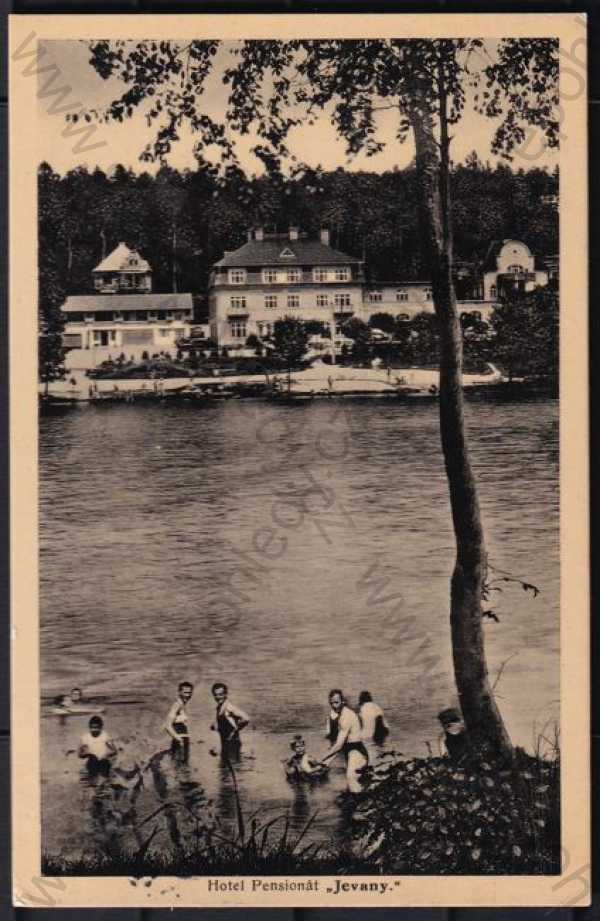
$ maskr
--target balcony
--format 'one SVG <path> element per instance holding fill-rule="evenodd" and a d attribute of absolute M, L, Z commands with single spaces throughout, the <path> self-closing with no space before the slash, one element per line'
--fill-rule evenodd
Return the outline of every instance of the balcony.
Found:
<path fill-rule="evenodd" d="M 499 283 L 509 284 L 521 281 L 522 282 L 535 282 L 537 273 L 533 272 L 521 271 L 523 272 L 513 272 L 499 273 L 497 277 Z"/>

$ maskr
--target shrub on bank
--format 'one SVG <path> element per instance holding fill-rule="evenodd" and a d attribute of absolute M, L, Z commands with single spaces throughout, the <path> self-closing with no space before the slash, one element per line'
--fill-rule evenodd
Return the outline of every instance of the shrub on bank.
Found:
<path fill-rule="evenodd" d="M 370 783 L 353 818 L 353 833 L 357 847 L 385 874 L 555 874 L 560 872 L 560 779 L 559 760 L 531 756 L 519 750 L 512 764 L 500 764 L 484 760 L 456 766 L 447 758 L 431 758 L 402 761 L 391 755 L 384 756 L 377 767 L 371 769 Z"/>

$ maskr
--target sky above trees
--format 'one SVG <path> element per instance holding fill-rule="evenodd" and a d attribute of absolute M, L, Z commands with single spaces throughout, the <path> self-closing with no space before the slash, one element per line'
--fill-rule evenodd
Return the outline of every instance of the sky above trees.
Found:
<path fill-rule="evenodd" d="M 89 63 L 90 52 L 86 42 L 74 40 L 42 41 L 44 66 L 55 63 L 61 73 L 50 88 L 68 87 L 70 91 L 59 104 L 56 97 L 44 95 L 45 74 L 38 75 L 39 162 L 48 161 L 59 174 L 83 163 L 91 169 L 98 166 L 107 172 L 118 162 L 138 171 L 156 172 L 158 164 L 139 162 L 139 154 L 155 133 L 155 128 L 147 126 L 141 111 L 123 123 L 97 124 L 93 136 L 83 141 L 81 146 L 103 144 L 90 151 L 77 150 L 77 137 L 65 135 L 65 113 L 56 110 L 78 102 L 86 109 L 104 106 L 123 92 L 123 84 L 114 77 L 104 81 Z M 351 170 L 383 171 L 407 166 L 413 159 L 415 151 L 410 137 L 402 146 L 393 142 L 397 119 L 395 112 L 385 111 L 378 115 L 381 139 L 387 142 L 383 151 L 371 158 L 362 153 L 349 160 L 345 152 L 345 146 L 325 113 L 318 118 L 313 126 L 304 124 L 290 133 L 289 146 L 295 157 L 313 167 L 320 165 L 327 170 L 342 166 Z M 491 139 L 496 126 L 493 120 L 478 115 L 468 106 L 452 146 L 452 155 L 455 162 L 462 162 L 473 149 L 483 160 L 496 161 L 490 154 Z M 222 116 L 228 92 L 218 79 L 211 78 L 204 97 L 206 113 L 216 119 Z M 192 150 L 194 140 L 189 130 L 174 147 L 167 159 L 174 168 L 196 168 Z M 256 138 L 248 137 L 236 141 L 238 157 L 247 174 L 262 174 L 263 166 L 250 151 Z M 553 168 L 558 161 L 558 152 L 547 148 L 534 164 L 517 156 L 513 166 Z M 228 58 L 231 46 L 226 45 L 219 51 L 221 70 Z M 537 150 L 539 145 L 532 143 L 531 150 Z"/>

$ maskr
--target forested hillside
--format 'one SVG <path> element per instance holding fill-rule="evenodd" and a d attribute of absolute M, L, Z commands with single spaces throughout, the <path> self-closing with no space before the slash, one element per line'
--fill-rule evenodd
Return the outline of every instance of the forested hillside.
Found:
<path fill-rule="evenodd" d="M 135 173 L 119 165 L 108 175 L 96 168 L 92 173 L 82 166 L 59 177 L 46 162 L 39 167 L 39 236 L 40 304 L 43 320 L 51 322 L 66 294 L 91 292 L 91 270 L 120 240 L 139 250 L 152 266 L 155 291 L 187 291 L 204 296 L 211 264 L 245 241 L 247 228 L 258 225 L 283 231 L 292 223 L 315 235 L 322 224 L 330 226 L 332 246 L 365 259 L 371 281 L 423 278 L 427 274 L 422 265 L 415 170 L 411 168 L 383 173 L 348 172 L 340 168 L 330 173 L 306 171 L 289 180 L 282 176 L 250 178 L 232 169 L 225 184 L 206 171 L 177 171 L 165 166 L 155 175 Z M 558 215 L 556 207 L 544 197 L 558 195 L 558 174 L 536 169 L 515 172 L 504 165 L 483 165 L 474 153 L 452 173 L 456 259 L 482 262 L 490 241 L 511 236 L 526 242 L 539 257 L 558 252 Z"/>

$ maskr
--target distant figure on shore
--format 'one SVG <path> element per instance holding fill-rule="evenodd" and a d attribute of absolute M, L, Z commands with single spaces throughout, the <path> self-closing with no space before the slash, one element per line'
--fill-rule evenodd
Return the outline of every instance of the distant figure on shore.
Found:
<path fill-rule="evenodd" d="M 451 761 L 458 764 L 464 761 L 470 753 L 470 747 L 465 725 L 460 715 L 456 709 L 452 708 L 448 708 L 438 713 L 438 718 L 444 731 L 443 740 L 443 744 L 447 755 Z"/>
<path fill-rule="evenodd" d="M 335 741 L 329 750 L 321 760 L 323 764 L 333 759 L 338 753 L 343 752 L 346 762 L 346 770 L 347 788 L 350 793 L 360 793 L 362 789 L 360 775 L 363 769 L 368 766 L 369 758 L 362 736 L 362 728 L 358 714 L 346 705 L 343 693 L 340 689 L 331 689 L 329 696 L 329 701 L 332 711 L 337 714 L 337 735 Z"/>
<path fill-rule="evenodd" d="M 164 728 L 171 738 L 171 754 L 178 763 L 185 764 L 189 758 L 189 730 L 186 706 L 192 698 L 194 688 L 192 683 L 188 681 L 182 681 L 178 686 L 178 697 L 170 709 L 164 724 Z"/>
<path fill-rule="evenodd" d="M 117 754 L 116 746 L 104 728 L 104 724 L 101 716 L 96 715 L 89 718 L 89 731 L 82 736 L 78 752 L 78 757 L 86 760 L 86 768 L 90 777 L 108 777 L 110 772 L 112 762 Z"/>
<path fill-rule="evenodd" d="M 378 745 L 382 745 L 389 734 L 389 727 L 387 723 L 382 709 L 378 704 L 374 703 L 370 692 L 364 689 L 359 696 L 359 716 L 362 724 L 363 738 L 366 741 L 372 741 Z"/>
<path fill-rule="evenodd" d="M 221 753 L 227 755 L 237 755 L 241 746 L 240 732 L 250 723 L 250 718 L 247 714 L 228 699 L 228 686 L 222 682 L 215 682 L 211 688 L 211 692 L 216 703 L 216 715 L 215 722 L 211 725 L 211 729 L 218 732 L 221 740 Z"/>
<path fill-rule="evenodd" d="M 321 779 L 326 776 L 329 770 L 327 766 L 322 764 L 316 759 L 308 755 L 306 751 L 306 744 L 302 736 L 298 734 L 294 736 L 290 746 L 293 752 L 292 756 L 286 763 L 286 774 L 289 780 L 293 781 L 302 780 L 314 780 Z"/>

